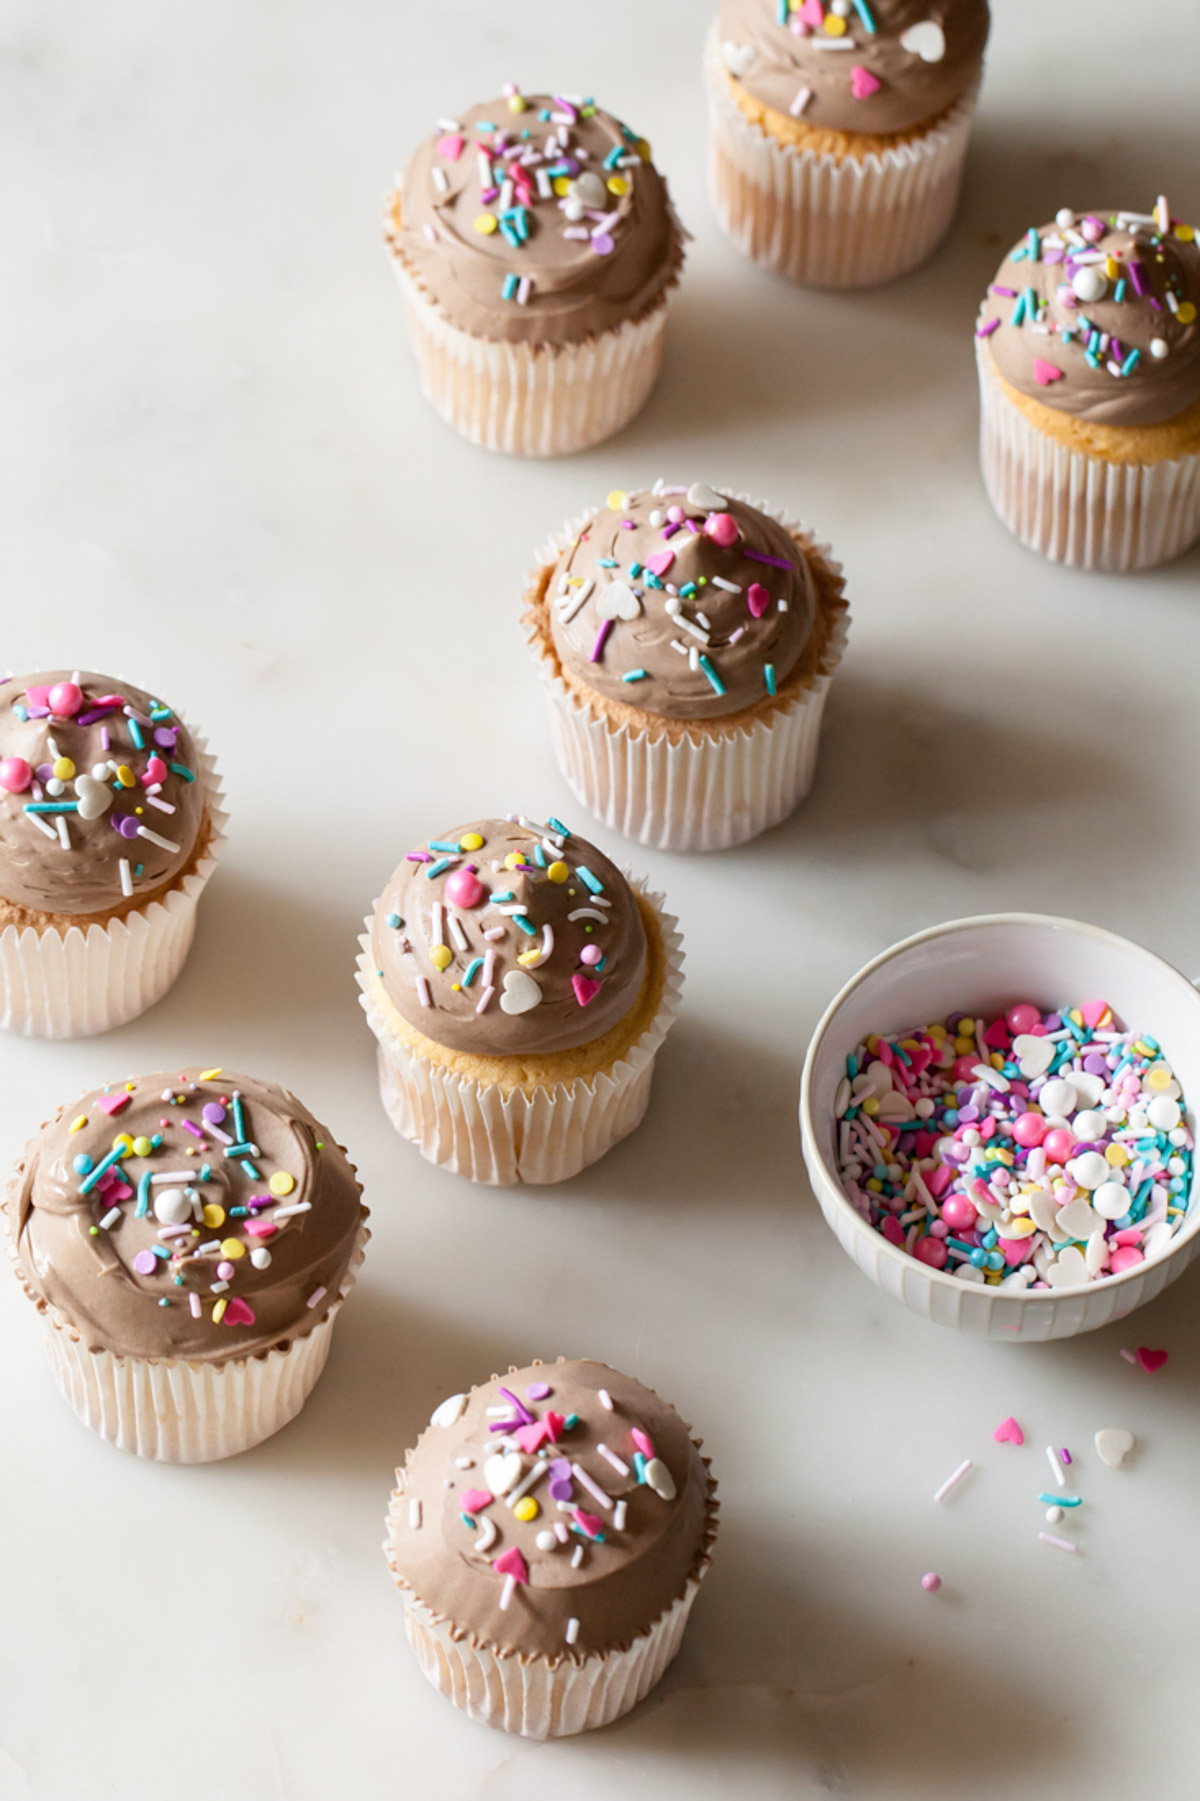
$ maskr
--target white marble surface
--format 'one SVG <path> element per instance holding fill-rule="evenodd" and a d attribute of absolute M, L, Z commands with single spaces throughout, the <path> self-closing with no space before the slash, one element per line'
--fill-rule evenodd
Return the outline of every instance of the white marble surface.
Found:
<path fill-rule="evenodd" d="M 0 1488 L 0 1797 L 49 1801 L 435 1796 L 446 1801 L 609 1801 L 610 1796 L 1103 1801 L 1194 1786 L 1198 1321 L 1194 1275 L 1126 1327 L 1025 1350 L 963 1340 L 914 1321 L 856 1274 L 819 1218 L 801 1168 L 794 1105 L 805 1038 L 833 988 L 884 943 L 934 919 L 1010 905 L 1090 915 L 1197 971 L 1198 555 L 1136 581 L 1066 575 L 1032 560 L 993 521 L 976 478 L 971 324 L 975 299 L 1006 242 L 1062 203 L 1143 205 L 1166 183 L 1177 211 L 1199 215 L 1195 0 L 1159 0 L 1151 15 L 1113 0 L 1001 0 L 962 222 L 932 266 L 883 293 L 805 296 L 749 269 L 717 235 L 705 204 L 700 0 L 486 7 L 477 0 L 294 0 L 285 6 L 10 0 L 0 13 L 0 658 L 16 670 L 71 662 L 142 675 L 206 728 L 223 762 L 235 825 L 184 979 L 152 1015 L 108 1039 L 69 1045 L 0 1043 L 2 1157 L 75 1089 L 136 1070 L 218 1059 L 292 1084 L 353 1148 L 375 1213 L 372 1251 L 319 1390 L 295 1426 L 226 1468 L 162 1469 L 121 1457 L 79 1428 L 53 1392 L 31 1313 L 14 1284 L 0 1292 L 4 1473 Z M 628 853 L 667 889 L 689 938 L 688 993 L 644 1129 L 595 1170 L 555 1193 L 492 1195 L 430 1170 L 385 1125 L 351 975 L 357 921 L 409 843 L 479 810 L 554 810 L 587 827 L 549 763 L 539 693 L 515 620 L 530 545 L 580 505 L 661 473 L 760 491 L 813 521 L 846 561 L 855 620 L 814 797 L 792 823 L 746 851 L 704 860 Z M 417 1674 L 378 1548 L 391 1467 L 438 1397 L 510 1360 L 563 1350 L 609 1357 L 674 1397 L 707 1437 L 725 1500 L 720 1554 L 678 1665 L 637 1716 L 589 1741 L 527 1747 L 466 1723 Z M 592 89 L 649 134 L 696 237 L 657 398 L 622 440 L 553 467 L 502 464 L 455 441 L 418 400 L 378 224 L 387 179 L 430 119 L 514 79 Z M 1079 1557 L 1036 1542 L 1048 1439 L 1079 1452 Z M 1109 1473 L 1088 1447 L 1104 1424 L 1137 1431 L 1137 1464 Z M 1171 1364 L 1151 1378 L 1117 1355 L 1137 1342 L 1170 1348 Z M 931 1493 L 964 1456 L 979 1467 L 942 1508 Z M 990 1429 L 1014 1412 L 1030 1447 L 993 1446 Z"/>

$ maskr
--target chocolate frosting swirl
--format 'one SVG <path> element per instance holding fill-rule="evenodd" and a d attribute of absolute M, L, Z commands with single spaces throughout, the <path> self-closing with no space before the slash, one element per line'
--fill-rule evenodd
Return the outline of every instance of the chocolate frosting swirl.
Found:
<path fill-rule="evenodd" d="M 1116 426 L 1150 426 L 1178 416 L 1200 398 L 1200 253 L 1195 228 L 1171 219 L 1162 202 L 1154 214 L 1060 211 L 1053 223 L 1031 230 L 1010 250 L 982 304 L 975 334 L 986 340 L 997 370 L 1013 388 L 1053 409 L 1087 421 Z"/>
<path fill-rule="evenodd" d="M 553 820 L 541 828 L 518 816 L 508 820 L 482 819 L 441 834 L 400 863 L 377 906 L 372 927 L 372 953 L 385 993 L 410 1027 L 452 1050 L 497 1058 L 550 1054 L 593 1042 L 627 1015 L 640 995 L 647 973 L 647 939 L 638 903 L 624 876 L 603 853 Z"/>
<path fill-rule="evenodd" d="M 336 1301 L 366 1215 L 352 1166 L 328 1133 L 298 1101 L 279 1086 L 227 1072 L 189 1069 L 173 1074 L 152 1074 L 91 1092 L 61 1110 L 28 1149 L 9 1192 L 8 1228 L 22 1278 L 31 1296 L 57 1309 L 93 1349 L 139 1358 L 173 1358 L 215 1364 L 246 1357 L 310 1332 Z M 117 1142 L 126 1153 L 102 1169 Z"/>
<path fill-rule="evenodd" d="M 814 0 L 793 0 L 787 23 L 781 23 L 778 0 L 720 0 L 718 32 L 726 67 L 755 101 L 815 128 L 883 136 L 906 132 L 936 119 L 971 89 L 980 77 L 990 22 L 987 0 Z"/>
<path fill-rule="evenodd" d="M 589 101 L 516 93 L 469 109 L 421 144 L 405 171 L 389 225 L 389 242 L 405 267 L 454 325 L 481 338 L 546 345 L 576 344 L 643 315 L 660 299 L 683 265 L 683 236 L 663 178 L 650 160 L 649 145 L 627 126 Z"/>
<path fill-rule="evenodd" d="M 196 747 L 188 729 L 170 709 L 135 685 L 91 672 L 56 671 L 14 678 L 0 685 L 0 899 L 32 911 L 66 915 L 106 915 L 128 904 L 141 905 L 175 881 L 191 863 L 203 822 L 205 796 Z"/>
<path fill-rule="evenodd" d="M 698 483 L 686 489 L 657 486 L 653 490 L 612 494 L 559 559 L 550 580 L 549 603 L 553 643 L 563 667 L 603 697 L 659 716 L 682 720 L 720 718 L 742 711 L 782 685 L 800 659 L 813 629 L 816 605 L 813 578 L 799 546 L 786 527 L 748 503 Z"/>
<path fill-rule="evenodd" d="M 389 1563 L 399 1584 L 450 1625 L 453 1635 L 506 1655 L 576 1660 L 626 1646 L 649 1629 L 708 1561 L 716 1530 L 715 1484 L 686 1424 L 654 1392 L 600 1362 L 570 1360 L 521 1368 L 442 1403 L 396 1476 L 400 1499 L 390 1515 Z M 521 1518 L 515 1508 L 527 1497 L 535 1503 L 531 1518 Z M 507 1606 L 500 1605 L 512 1574 Z"/>

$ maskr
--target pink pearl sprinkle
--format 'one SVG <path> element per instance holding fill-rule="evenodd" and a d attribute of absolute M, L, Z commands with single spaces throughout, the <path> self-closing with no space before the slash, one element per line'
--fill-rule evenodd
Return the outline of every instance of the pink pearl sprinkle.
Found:
<path fill-rule="evenodd" d="M 235 1272 L 234 1265 L 228 1261 L 223 1261 L 217 1265 L 217 1275 L 220 1280 L 229 1280 L 234 1276 Z"/>
<path fill-rule="evenodd" d="M 600 962 L 603 954 L 600 948 L 594 944 L 584 945 L 580 952 L 580 961 L 588 966 L 594 966 Z"/>
<path fill-rule="evenodd" d="M 936 1572 L 928 1572 L 921 1577 L 921 1587 L 927 1592 L 936 1592 L 942 1585 L 942 1580 Z"/>

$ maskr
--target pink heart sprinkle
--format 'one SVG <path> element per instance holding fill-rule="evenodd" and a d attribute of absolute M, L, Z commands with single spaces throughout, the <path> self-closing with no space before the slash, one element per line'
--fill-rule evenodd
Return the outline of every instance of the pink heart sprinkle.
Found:
<path fill-rule="evenodd" d="M 229 1326 L 244 1325 L 251 1325 L 255 1323 L 256 1316 L 253 1310 L 243 1298 L 236 1296 L 229 1299 L 223 1318 L 222 1323 Z"/>
<path fill-rule="evenodd" d="M 1146 1372 L 1152 1373 L 1162 1367 L 1168 1360 L 1169 1353 L 1164 1350 L 1155 1350 L 1145 1347 L 1138 1347 L 1136 1353 L 1137 1361 Z"/>
<path fill-rule="evenodd" d="M 572 978 L 572 984 L 578 1004 L 582 1007 L 587 1006 L 601 990 L 601 983 L 593 978 L 576 973 Z"/>
<path fill-rule="evenodd" d="M 750 585 L 747 594 L 747 605 L 752 616 L 757 619 L 762 617 L 766 612 L 770 604 L 770 596 L 768 591 L 762 584 L 755 582 Z"/>
<path fill-rule="evenodd" d="M 545 1421 L 536 1421 L 517 1428 L 512 1435 L 519 1448 L 525 1453 L 531 1455 L 537 1452 L 550 1434 Z"/>
<path fill-rule="evenodd" d="M 158 756 L 152 756 L 142 777 L 143 785 L 149 786 L 165 781 L 168 773 L 167 765 Z"/>
<path fill-rule="evenodd" d="M 592 1538 L 598 1538 L 603 1530 L 603 1523 L 600 1518 L 579 1508 L 574 1508 L 573 1518 L 585 1534 Z"/>
<path fill-rule="evenodd" d="M 528 1584 L 528 1569 L 519 1549 L 514 1546 L 503 1552 L 493 1560 L 492 1568 L 503 1576 L 511 1576 L 519 1584 Z"/>
<path fill-rule="evenodd" d="M 662 577 L 669 571 L 675 559 L 675 553 L 669 549 L 654 554 L 645 559 L 644 566 L 657 576 Z"/>
<path fill-rule="evenodd" d="M 49 708 L 49 687 L 45 685 L 33 685 L 26 690 L 26 699 L 30 705 L 39 708 Z"/>
<path fill-rule="evenodd" d="M 479 1489 L 467 1489 L 459 1497 L 462 1510 L 473 1516 L 493 1503 L 494 1497 L 491 1492 Z"/>
<path fill-rule="evenodd" d="M 799 12 L 799 18 L 802 23 L 819 28 L 824 24 L 821 0 L 805 0 Z"/>
<path fill-rule="evenodd" d="M 926 1185 L 935 1197 L 940 1197 L 953 1179 L 953 1173 L 947 1165 L 941 1163 L 926 1179 Z"/>
<path fill-rule="evenodd" d="M 1081 1016 L 1085 1024 L 1093 1030 L 1098 1026 L 1110 1010 L 1108 1003 L 1102 1000 L 1095 1000 L 1084 1003 L 1080 1009 Z"/>
<path fill-rule="evenodd" d="M 108 1115 L 115 1115 L 124 1109 L 129 1103 L 131 1096 L 127 1093 L 105 1095 L 99 1098 L 98 1104 L 101 1110 Z"/>
<path fill-rule="evenodd" d="M 851 85 L 853 97 L 862 100 L 879 91 L 881 84 L 880 80 L 868 70 L 860 65 L 854 65 L 851 71 Z"/>
<path fill-rule="evenodd" d="M 1041 358 L 1034 358 L 1033 363 L 1033 372 L 1035 379 L 1039 385 L 1048 386 L 1063 378 L 1064 371 Z"/>
<path fill-rule="evenodd" d="M 998 1442 L 1009 1442 L 1017 1446 L 1024 1445 L 1024 1433 L 1015 1418 L 1009 1416 L 993 1431 L 993 1439 Z"/>
<path fill-rule="evenodd" d="M 438 155 L 452 162 L 456 162 L 461 155 L 464 147 L 464 140 L 462 136 L 455 133 L 447 133 L 438 138 L 435 149 Z"/>
<path fill-rule="evenodd" d="M 989 1026 L 984 1034 L 984 1042 L 993 1048 L 1000 1049 L 1008 1049 L 1011 1045 L 1011 1039 L 1007 1031 L 1004 1020 L 998 1018 Z"/>

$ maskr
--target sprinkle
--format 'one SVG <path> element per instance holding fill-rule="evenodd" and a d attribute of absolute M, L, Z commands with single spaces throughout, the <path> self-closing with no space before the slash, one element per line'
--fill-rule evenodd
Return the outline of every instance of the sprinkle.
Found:
<path fill-rule="evenodd" d="M 589 661 L 596 664 L 601 658 L 606 641 L 612 629 L 613 622 L 606 618 L 601 624 L 591 651 Z"/>
<path fill-rule="evenodd" d="M 582 1487 L 600 1504 L 610 1511 L 613 1507 L 613 1499 L 577 1462 L 573 1462 L 571 1466 L 572 1474 Z"/>
<path fill-rule="evenodd" d="M 622 677 L 622 681 L 626 683 L 632 683 L 647 679 L 648 672 L 644 669 L 638 669 L 625 673 Z"/>
<path fill-rule="evenodd" d="M 578 1568 L 582 1566 L 584 1559 L 585 1549 L 584 1545 L 580 1544 L 575 1549 L 570 1560 L 572 1568 Z"/>
<path fill-rule="evenodd" d="M 565 1640 L 568 1645 L 574 1645 L 578 1639 L 580 1624 L 578 1617 L 571 1616 L 568 1620 L 565 1633 Z"/>
<path fill-rule="evenodd" d="M 1038 1497 L 1039 1502 L 1051 1506 L 1073 1508 L 1082 1505 L 1081 1497 L 1058 1496 L 1042 1492 Z"/>
<path fill-rule="evenodd" d="M 310 1310 L 315 1308 L 325 1297 L 327 1290 L 325 1286 L 318 1286 L 308 1298 L 305 1306 Z"/>
<path fill-rule="evenodd" d="M 773 664 L 767 662 L 764 666 L 764 678 L 768 696 L 775 696 L 777 692 L 775 670 Z"/>
<path fill-rule="evenodd" d="M 119 1206 L 114 1206 L 100 1219 L 99 1224 L 102 1229 L 109 1230 L 121 1219 L 122 1215 Z"/>
<path fill-rule="evenodd" d="M 789 107 L 789 113 L 794 117 L 801 116 L 811 101 L 812 97 L 812 88 L 801 85 Z"/>
<path fill-rule="evenodd" d="M 420 1529 L 422 1522 L 422 1504 L 419 1497 L 414 1496 L 409 1499 L 408 1514 L 408 1524 L 411 1529 Z"/>
<path fill-rule="evenodd" d="M 420 1005 L 426 1008 L 431 1008 L 433 1004 L 427 979 L 422 975 L 417 975 L 415 985 Z"/>
<path fill-rule="evenodd" d="M 934 1494 L 933 1499 L 936 1503 L 942 1501 L 962 1479 L 972 1467 L 972 1460 L 968 1459 L 963 1461 Z"/>
<path fill-rule="evenodd" d="M 272 1217 L 276 1221 L 309 1211 L 312 1205 L 311 1201 L 302 1201 L 283 1207 L 277 1208 Z"/>
<path fill-rule="evenodd" d="M 1058 1549 L 1066 1552 L 1075 1553 L 1079 1547 L 1069 1541 L 1043 1531 L 1039 1531 L 1038 1539 Z"/>
<path fill-rule="evenodd" d="M 614 1411 L 614 1405 L 611 1396 L 606 1388 L 600 1388 L 597 1392 L 598 1399 L 601 1405 L 605 1410 L 610 1412 Z"/>
<path fill-rule="evenodd" d="M 727 690 L 724 684 L 706 655 L 701 654 L 698 659 L 699 665 L 709 682 L 715 693 L 719 696 L 725 695 Z"/>
<path fill-rule="evenodd" d="M 1066 1488 L 1066 1479 L 1059 1459 L 1056 1455 L 1053 1446 L 1046 1446 L 1046 1455 L 1058 1486 L 1062 1488 Z"/>

